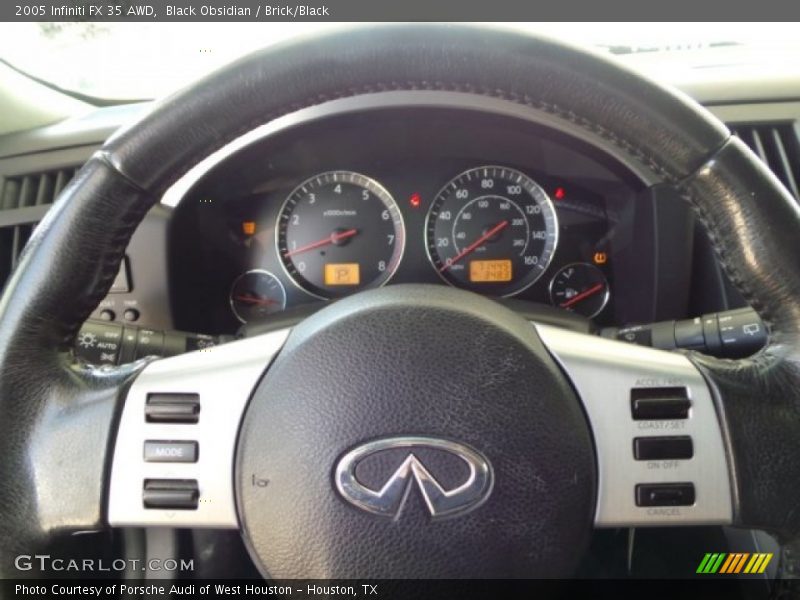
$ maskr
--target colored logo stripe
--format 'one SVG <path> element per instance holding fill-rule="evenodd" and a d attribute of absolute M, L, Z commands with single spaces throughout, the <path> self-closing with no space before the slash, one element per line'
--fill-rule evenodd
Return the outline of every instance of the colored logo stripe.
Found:
<path fill-rule="evenodd" d="M 710 553 L 706 553 L 696 571 L 696 573 L 703 573 L 705 572 L 705 568 L 710 559 L 711 555 Z"/>
<path fill-rule="evenodd" d="M 730 570 L 735 565 L 739 555 L 735 554 L 728 554 L 726 559 L 722 565 L 719 572 L 722 573 L 726 573 L 731 572 Z"/>
<path fill-rule="evenodd" d="M 697 568 L 696 573 L 703 574 L 737 574 L 741 573 L 752 574 L 757 574 L 764 573 L 767 566 L 773 557 L 773 553 L 756 553 L 752 554 L 748 553 L 706 553 Z"/>
<path fill-rule="evenodd" d="M 722 573 L 739 573 L 744 566 L 745 562 L 750 555 L 747 553 L 734 553 L 729 555 L 729 559 L 719 572 Z"/>
<path fill-rule="evenodd" d="M 763 573 L 773 556 L 773 553 L 760 553 L 758 554 L 754 554 L 744 571 L 746 573 Z"/>
<path fill-rule="evenodd" d="M 716 573 L 726 555 L 725 553 L 707 553 L 696 572 L 705 574 L 712 573 Z"/>

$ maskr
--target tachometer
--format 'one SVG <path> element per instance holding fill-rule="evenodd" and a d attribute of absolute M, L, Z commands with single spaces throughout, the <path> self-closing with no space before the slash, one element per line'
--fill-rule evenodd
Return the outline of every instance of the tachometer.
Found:
<path fill-rule="evenodd" d="M 401 214 L 389 192 L 373 179 L 348 171 L 333 171 L 314 176 L 304 181 L 291 192 L 280 211 L 276 228 L 277 250 L 282 263 L 290 277 L 302 288 L 313 295 L 324 298 L 339 297 L 361 289 L 381 286 L 389 280 L 398 266 L 404 249 L 405 231 Z"/>
<path fill-rule="evenodd" d="M 426 243 L 431 262 L 441 277 L 453 285 L 489 295 L 506 296 L 518 293 L 532 284 L 544 273 L 552 258 L 558 240 L 558 224 L 554 206 L 543 188 L 523 173 L 506 167 L 488 166 L 468 170 L 447 183 L 434 200 L 426 218 Z"/>

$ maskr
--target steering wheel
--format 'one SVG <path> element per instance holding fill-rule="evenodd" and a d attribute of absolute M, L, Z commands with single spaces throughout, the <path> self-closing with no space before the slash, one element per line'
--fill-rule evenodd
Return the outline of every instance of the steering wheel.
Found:
<path fill-rule="evenodd" d="M 1 297 L 0 323 L 0 575 L 20 577 L 13 558 L 45 547 L 59 535 L 114 526 L 239 527 L 254 561 L 264 575 L 279 577 L 561 577 L 571 575 L 594 526 L 725 524 L 768 530 L 785 542 L 800 534 L 800 254 L 795 251 L 800 222 L 798 207 L 774 176 L 722 124 L 694 102 L 595 55 L 559 43 L 506 31 L 468 27 L 406 25 L 350 30 L 277 46 L 240 60 L 157 105 L 152 112 L 111 139 L 90 159 L 38 227 Z M 77 362 L 70 349 L 80 326 L 111 285 L 132 232 L 165 190 L 200 160 L 251 129 L 298 110 L 343 98 L 392 92 L 448 92 L 460 98 L 488 98 L 564 125 L 675 190 L 690 203 L 732 282 L 761 316 L 770 334 L 767 347 L 745 360 L 720 360 L 699 354 L 663 352 L 532 323 L 491 300 L 445 286 L 392 286 L 343 298 L 294 326 L 178 357 L 101 369 Z M 684 456 L 671 470 L 634 457 L 635 438 L 681 437 Z M 196 441 L 194 462 L 152 462 L 142 458 L 146 441 Z"/>

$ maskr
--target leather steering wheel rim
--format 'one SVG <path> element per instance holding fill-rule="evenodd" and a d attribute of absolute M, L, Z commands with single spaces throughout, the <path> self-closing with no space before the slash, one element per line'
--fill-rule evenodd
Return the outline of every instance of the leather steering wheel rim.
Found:
<path fill-rule="evenodd" d="M 13 556 L 43 545 L 57 532 L 101 528 L 105 521 L 106 486 L 114 431 L 125 389 L 144 363 L 100 370 L 76 363 L 70 352 L 77 330 L 109 288 L 134 229 L 167 188 L 197 162 L 245 132 L 288 113 L 339 98 L 395 90 L 439 90 L 489 96 L 520 104 L 584 131 L 678 191 L 693 207 L 732 282 L 763 319 L 770 333 L 767 347 L 752 358 L 731 361 L 689 353 L 718 395 L 733 480 L 734 524 L 771 531 L 784 540 L 800 535 L 800 441 L 800 302 L 800 255 L 792 251 L 800 225 L 800 211 L 791 196 L 757 158 L 716 119 L 693 102 L 603 58 L 548 40 L 497 30 L 457 26 L 404 25 L 354 30 L 283 44 L 248 56 L 162 102 L 142 120 L 115 135 L 91 158 L 37 228 L 0 300 L 0 479 L 0 575 L 14 574 Z"/>

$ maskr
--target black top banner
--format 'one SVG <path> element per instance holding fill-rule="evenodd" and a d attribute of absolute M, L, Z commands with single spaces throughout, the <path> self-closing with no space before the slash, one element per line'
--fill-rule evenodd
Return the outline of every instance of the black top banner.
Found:
<path fill-rule="evenodd" d="M 124 22 L 282 22 L 297 21 L 320 22 L 347 22 L 454 21 L 458 22 L 551 21 L 791 21 L 800 19 L 800 3 L 783 0 L 756 2 L 741 0 L 672 0 L 668 2 L 633 0 L 437 0 L 433 3 L 429 0 L 4 0 L 0 5 L 0 21 L 47 21 L 62 22 L 85 21 Z"/>

